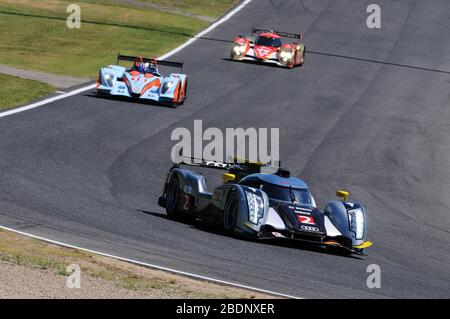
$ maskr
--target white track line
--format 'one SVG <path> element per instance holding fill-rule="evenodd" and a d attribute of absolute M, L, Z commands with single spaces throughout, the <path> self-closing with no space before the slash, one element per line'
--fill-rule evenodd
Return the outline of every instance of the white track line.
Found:
<path fill-rule="evenodd" d="M 170 272 L 176 274 L 220 284 L 223 284 L 236 287 L 287 298 L 300 299 L 298 297 L 279 293 L 226 281 L 190 273 L 146 263 L 113 255 L 76 246 L 38 236 L 20 231 L 0 225 L 0 229 L 9 231 L 32 238 L 70 248 L 78 249 L 84 251 L 132 263 L 139 265 Z M 180 46 L 160 57 L 161 60 L 165 59 L 177 53 L 220 25 L 228 20 L 253 0 L 245 0 L 245 1 L 216 22 Z M 25 111 L 75 95 L 91 89 L 95 88 L 95 84 L 92 84 L 55 97 L 49 98 L 32 104 L 8 111 L 0 113 L 0 118 L 3 117 Z"/>
<path fill-rule="evenodd" d="M 191 44 L 220 25 L 227 21 L 237 13 L 240 11 L 253 0 L 245 0 L 238 6 L 223 17 L 211 25 L 207 28 L 196 35 L 180 46 L 169 52 L 160 57 L 162 60 L 167 58 L 175 54 Z"/>
<path fill-rule="evenodd" d="M 218 284 L 226 285 L 234 287 L 272 295 L 282 297 L 293 299 L 302 299 L 298 297 L 280 293 L 244 285 L 208 277 L 190 273 L 177 270 L 143 262 L 109 254 L 61 242 L 38 236 L 28 233 L 20 231 L 7 227 L 0 225 L 0 229 L 1 229 L 32 238 L 68 248 L 78 249 L 79 250 L 115 259 L 151 268 L 168 272 L 199 280 L 202 280 Z"/>
<path fill-rule="evenodd" d="M 93 84 L 88 86 L 77 89 L 70 92 L 53 97 L 34 103 L 8 111 L 2 112 L 0 114 L 0 118 L 15 114 L 17 113 L 26 111 L 44 105 L 63 99 L 83 92 L 92 89 L 96 87 L 95 84 Z"/>
<path fill-rule="evenodd" d="M 180 46 L 169 52 L 160 57 L 159 59 L 163 60 L 177 53 L 217 27 L 227 21 L 251 2 L 254 0 L 246 0 L 223 17 L 190 39 Z M 77 89 L 73 91 L 50 98 L 28 105 L 11 110 L 10 111 L 0 112 L 0 118 L 4 117 L 29 110 L 75 95 L 95 88 L 95 84 L 93 84 L 88 86 Z"/>

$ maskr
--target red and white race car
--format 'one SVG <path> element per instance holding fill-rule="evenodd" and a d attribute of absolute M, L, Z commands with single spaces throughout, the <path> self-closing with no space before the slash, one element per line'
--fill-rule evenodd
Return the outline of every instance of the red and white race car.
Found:
<path fill-rule="evenodd" d="M 244 36 L 239 36 L 234 39 L 234 43 L 231 52 L 231 59 L 239 61 L 256 61 L 273 64 L 284 67 L 291 68 L 303 64 L 305 57 L 305 46 L 302 40 L 302 34 L 297 34 L 268 30 L 258 29 L 252 28 L 252 37 L 248 38 Z M 283 43 L 282 39 L 294 39 L 294 41 L 290 43 Z"/>

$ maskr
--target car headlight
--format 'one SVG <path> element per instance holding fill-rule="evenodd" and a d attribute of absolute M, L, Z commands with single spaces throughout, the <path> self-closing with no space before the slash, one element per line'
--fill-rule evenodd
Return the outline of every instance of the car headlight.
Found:
<path fill-rule="evenodd" d="M 113 85 L 113 76 L 110 74 L 107 73 L 103 76 L 104 80 L 108 86 L 112 87 Z"/>
<path fill-rule="evenodd" d="M 284 60 L 289 60 L 291 59 L 293 55 L 292 51 L 281 51 L 280 54 L 280 58 Z"/>
<path fill-rule="evenodd" d="M 171 88 L 173 86 L 173 82 L 171 81 L 167 82 L 165 82 L 162 87 L 162 93 L 165 94 L 169 88 Z"/>
<path fill-rule="evenodd" d="M 259 196 L 251 192 L 245 191 L 246 196 L 248 205 L 249 217 L 249 221 L 254 224 L 258 224 L 259 219 L 263 218 L 264 212 L 264 203 L 262 197 Z"/>
<path fill-rule="evenodd" d="M 355 233 L 356 237 L 356 239 L 363 239 L 364 235 L 364 214 L 362 210 L 363 209 L 358 208 L 357 209 L 349 210 L 348 213 L 350 226 L 350 230 Z"/>
<path fill-rule="evenodd" d="M 236 55 L 240 55 L 244 53 L 246 48 L 246 45 L 244 44 L 239 43 L 235 43 L 233 49 L 233 50 Z"/>

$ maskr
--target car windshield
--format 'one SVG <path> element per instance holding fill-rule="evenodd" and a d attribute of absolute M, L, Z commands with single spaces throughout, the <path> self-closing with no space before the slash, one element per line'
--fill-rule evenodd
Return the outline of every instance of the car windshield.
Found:
<path fill-rule="evenodd" d="M 145 71 L 148 73 L 154 73 L 152 74 L 158 73 L 158 71 L 157 67 L 153 65 L 149 65 L 146 69 Z"/>
<path fill-rule="evenodd" d="M 277 200 L 294 202 L 295 201 L 304 204 L 311 204 L 311 197 L 309 192 L 307 189 L 303 189 L 286 187 L 279 186 L 267 183 L 263 183 L 260 188 L 262 190 L 267 194 L 269 198 Z"/>
<path fill-rule="evenodd" d="M 278 38 L 274 38 L 263 36 L 259 36 L 256 41 L 256 45 L 274 47 L 281 47 L 282 43 L 280 39 Z"/>

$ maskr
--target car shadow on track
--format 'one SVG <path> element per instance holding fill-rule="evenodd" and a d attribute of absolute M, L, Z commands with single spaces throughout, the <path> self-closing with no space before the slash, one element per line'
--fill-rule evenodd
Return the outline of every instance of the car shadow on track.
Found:
<path fill-rule="evenodd" d="M 123 96 L 118 96 L 98 95 L 97 93 L 93 92 L 89 92 L 84 94 L 84 96 L 91 98 L 95 98 L 103 100 L 107 100 L 124 102 L 152 106 L 169 109 L 175 109 L 179 107 L 180 105 L 175 106 L 160 103 L 150 100 L 145 100 L 133 98 L 131 98 Z"/>
<path fill-rule="evenodd" d="M 317 245 L 305 242 L 281 239 L 256 239 L 254 238 L 227 234 L 217 226 L 208 224 L 197 219 L 188 218 L 183 218 L 175 219 L 170 217 L 163 213 L 158 213 L 141 210 L 139 210 L 140 212 L 177 223 L 180 223 L 191 227 L 201 231 L 216 235 L 227 237 L 231 237 L 235 239 L 250 242 L 266 245 L 303 250 L 323 254 L 327 254 L 360 260 L 364 260 L 363 256 L 351 254 L 342 249 L 334 248 L 327 248 Z"/>
<path fill-rule="evenodd" d="M 223 61 L 236 63 L 240 63 L 250 65 L 264 66 L 267 67 L 274 68 L 282 70 L 290 70 L 300 68 L 303 66 L 301 65 L 297 65 L 292 68 L 284 67 L 275 64 L 254 60 L 256 61 L 244 60 L 234 60 L 230 58 L 222 58 Z"/>

